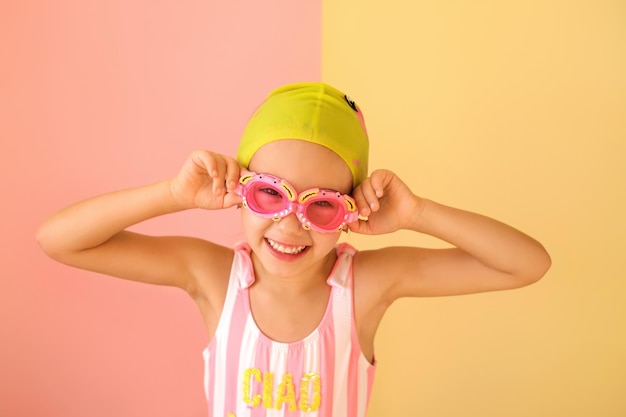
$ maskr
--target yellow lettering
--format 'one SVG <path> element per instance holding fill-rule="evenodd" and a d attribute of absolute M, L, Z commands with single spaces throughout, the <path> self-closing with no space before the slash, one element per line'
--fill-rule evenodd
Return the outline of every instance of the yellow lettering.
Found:
<path fill-rule="evenodd" d="M 251 397 L 251 391 L 250 387 L 251 383 L 251 377 L 254 377 L 258 382 L 262 382 L 261 372 L 259 369 L 253 368 L 249 368 L 244 371 L 243 380 L 243 401 L 248 405 L 252 407 L 258 406 L 261 402 L 261 394 L 256 394 Z"/>
<path fill-rule="evenodd" d="M 314 412 L 320 409 L 321 401 L 321 378 L 319 374 L 315 373 L 305 373 L 301 379 L 299 390 L 299 401 L 296 397 L 296 387 L 293 382 L 293 375 L 290 373 L 283 373 L 282 380 L 274 393 L 274 372 L 262 372 L 256 368 L 249 368 L 244 371 L 242 384 L 243 400 L 250 408 L 256 407 L 262 404 L 263 408 L 281 410 L 286 404 L 288 411 L 293 412 L 299 410 L 305 412 Z M 254 394 L 255 381 L 262 384 L 262 394 Z M 234 413 L 228 413 L 228 417 L 235 417 Z"/>
<path fill-rule="evenodd" d="M 321 377 L 315 373 L 307 373 L 301 378 L 299 408 L 301 411 L 310 412 L 316 411 L 319 409 L 321 401 Z M 309 390 L 311 383 L 313 387 L 313 392 L 312 401 L 309 403 Z"/>
<path fill-rule="evenodd" d="M 272 396 L 273 386 L 273 382 L 274 374 L 271 372 L 264 372 L 263 379 L 263 407 L 267 409 L 271 409 L 273 400 Z"/>
<path fill-rule="evenodd" d="M 283 406 L 284 401 L 289 404 L 288 410 L 292 412 L 297 410 L 297 406 L 295 396 L 295 387 L 294 389 L 292 374 L 288 373 L 284 373 L 282 382 L 279 385 L 277 395 L 275 407 L 276 410 L 280 410 Z"/>

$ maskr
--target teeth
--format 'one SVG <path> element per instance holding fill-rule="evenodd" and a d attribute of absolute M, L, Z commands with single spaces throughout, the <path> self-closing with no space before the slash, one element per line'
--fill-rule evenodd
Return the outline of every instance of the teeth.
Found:
<path fill-rule="evenodd" d="M 299 253 L 303 251 L 306 247 L 307 246 L 285 246 L 273 241 L 269 239 L 267 239 L 268 242 L 273 249 L 279 252 L 286 254 L 294 255 Z"/>

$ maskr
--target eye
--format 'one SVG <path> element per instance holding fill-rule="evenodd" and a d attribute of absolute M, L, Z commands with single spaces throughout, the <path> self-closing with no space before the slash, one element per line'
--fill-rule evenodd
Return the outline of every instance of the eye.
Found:
<path fill-rule="evenodd" d="M 327 208 L 333 208 L 334 206 L 335 205 L 331 202 L 326 200 L 318 200 L 320 201 L 316 201 L 313 203 L 317 206 Z"/>
<path fill-rule="evenodd" d="M 275 189 L 273 188 L 267 187 L 265 188 L 260 188 L 259 191 L 268 195 L 273 196 L 280 196 L 279 192 Z"/>

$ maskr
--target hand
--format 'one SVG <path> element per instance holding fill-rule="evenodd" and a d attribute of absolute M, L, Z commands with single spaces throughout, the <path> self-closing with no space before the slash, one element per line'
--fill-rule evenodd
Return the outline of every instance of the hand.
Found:
<path fill-rule="evenodd" d="M 230 157 L 204 150 L 197 150 L 192 152 L 176 177 L 171 180 L 171 191 L 175 202 L 185 208 L 219 209 L 231 207 L 241 203 L 242 199 L 234 193 L 243 169 L 236 160 Z"/>
<path fill-rule="evenodd" d="M 406 229 L 418 222 L 422 206 L 422 199 L 414 194 L 393 172 L 386 170 L 376 170 L 357 187 L 353 193 L 361 217 L 367 217 L 367 219 L 360 219 L 348 225 L 349 229 L 355 233 L 370 234 L 379 234 L 390 233 L 400 229 Z"/>

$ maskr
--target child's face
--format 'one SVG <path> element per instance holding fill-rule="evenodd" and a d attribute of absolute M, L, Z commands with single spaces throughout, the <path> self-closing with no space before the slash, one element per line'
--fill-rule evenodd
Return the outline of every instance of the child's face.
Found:
<path fill-rule="evenodd" d="M 243 229 L 248 243 L 266 271 L 272 275 L 285 277 L 315 271 L 315 267 L 323 265 L 336 244 L 341 232 L 331 233 L 322 233 L 304 229 L 294 213 L 276 221 L 258 216 L 245 208 L 242 212 Z M 286 180 L 295 187 L 297 192 L 316 187 L 335 190 L 343 194 L 350 194 L 352 186 L 352 175 L 346 163 L 337 155 L 325 147 L 300 140 L 280 140 L 265 145 L 256 152 L 249 165 L 249 170 L 258 173 L 267 173 Z"/>

